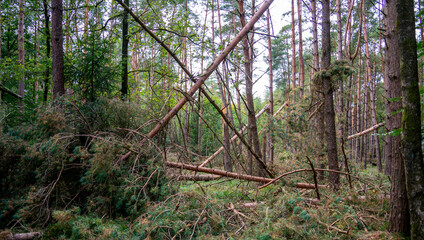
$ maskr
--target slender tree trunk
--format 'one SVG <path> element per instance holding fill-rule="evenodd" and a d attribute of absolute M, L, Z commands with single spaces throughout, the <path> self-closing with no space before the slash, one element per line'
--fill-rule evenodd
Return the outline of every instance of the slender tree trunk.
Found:
<path fill-rule="evenodd" d="M 417 46 L 415 36 L 415 25 L 414 4 L 414 0 L 398 0 L 396 5 L 397 9 L 396 30 L 398 31 L 400 52 L 400 73 L 402 104 L 403 109 L 402 116 L 402 146 L 401 150 L 405 168 L 407 190 L 410 214 L 411 232 L 411 239 L 424 239 L 424 166 L 422 150 L 421 121 L 421 108 L 419 88 L 417 54 Z"/>
<path fill-rule="evenodd" d="M 324 118 L 326 126 L 327 152 L 329 169 L 335 170 L 339 170 L 338 162 L 336 138 L 335 119 L 333 96 L 333 88 L 330 75 L 323 77 L 324 103 Z M 330 18 L 330 0 L 323 0 L 322 3 L 322 65 L 324 72 L 330 68 L 331 60 Z M 330 182 L 334 190 L 338 190 L 340 181 L 338 173 L 330 173 L 329 176 Z"/>
<path fill-rule="evenodd" d="M 244 64 L 246 76 L 246 97 L 248 112 L 248 128 L 252 141 L 254 151 L 261 159 L 261 152 L 259 138 L 257 130 L 253 98 L 252 63 L 252 54 L 249 53 L 248 37 L 244 37 L 242 42 L 245 62 Z M 243 3 L 243 0 L 238 1 L 240 16 L 241 26 L 243 27 L 246 25 L 245 14 Z M 264 175 L 262 166 L 258 164 L 258 174 L 260 177 Z"/>
<path fill-rule="evenodd" d="M 298 11 L 298 15 L 299 41 L 299 75 L 300 95 L 301 99 L 303 97 L 304 89 L 305 73 L 304 66 L 303 51 L 303 47 L 302 28 L 302 0 L 297 0 Z"/>
<path fill-rule="evenodd" d="M 122 50 L 121 57 L 122 55 L 121 66 L 122 75 L 121 86 L 121 97 L 123 100 L 127 99 L 128 91 L 128 47 L 129 43 L 128 34 L 128 13 L 125 9 L 124 11 L 122 23 Z M 125 3 L 128 7 L 129 3 L 129 0 L 125 0 Z"/>
<path fill-rule="evenodd" d="M 198 98 L 199 106 L 199 111 L 198 130 L 198 146 L 197 150 L 199 155 L 202 155 L 202 148 L 203 128 L 203 123 L 202 119 L 203 115 L 203 96 L 200 90 L 199 92 L 199 100 Z M 205 41 L 204 41 L 206 33 L 206 22 L 208 17 L 208 13 L 209 7 L 208 9 L 209 3 L 208 5 L 206 1 L 206 11 L 205 18 L 203 26 L 202 40 L 201 51 L 201 71 L 205 70 L 204 69 L 204 57 Z"/>
<path fill-rule="evenodd" d="M 291 24 L 292 36 L 292 60 L 292 87 L 293 103 L 295 102 L 295 98 L 296 78 L 296 48 L 295 29 L 295 5 L 294 0 L 292 0 L 292 9 L 291 14 L 292 20 Z"/>
<path fill-rule="evenodd" d="M 362 56 L 363 55 L 359 54 L 358 65 L 357 87 L 356 102 L 356 108 L 357 106 L 356 113 L 356 131 L 359 132 L 361 131 L 361 80 Z M 360 163 L 362 160 L 361 149 L 363 146 L 361 140 L 363 138 L 358 138 L 356 142 L 356 163 Z"/>
<path fill-rule="evenodd" d="M 44 17 L 45 27 L 46 43 L 45 41 L 46 47 L 46 58 L 50 60 L 51 50 L 51 44 L 50 46 L 51 41 L 51 37 L 49 24 L 50 20 L 48 10 L 48 5 L 47 0 L 43 0 L 43 7 Z M 47 63 L 46 68 L 44 74 L 44 90 L 43 101 L 46 102 L 48 98 L 49 85 L 50 73 L 50 67 Z"/>
<path fill-rule="evenodd" d="M 325 127 L 324 125 L 323 108 L 321 104 L 317 104 L 317 111 L 315 123 L 316 135 L 317 142 L 318 148 L 317 165 L 321 168 L 326 168 L 323 160 L 324 152 L 324 137 L 325 139 L 324 132 Z M 316 0 L 311 0 L 312 23 L 313 43 L 313 73 L 317 73 L 320 69 L 319 58 L 318 41 L 317 18 Z M 322 84 L 316 81 L 314 83 L 314 89 L 313 93 L 315 97 L 315 101 L 323 102 Z M 324 177 L 323 172 L 318 172 L 318 179 L 323 181 Z"/>
<path fill-rule="evenodd" d="M 273 136 L 274 132 L 274 128 L 272 119 L 274 114 L 273 93 L 273 80 L 272 55 L 272 51 L 271 34 L 274 32 L 271 32 L 271 18 L 269 9 L 267 12 L 267 31 L 268 35 L 267 39 L 268 41 L 268 56 L 269 78 L 269 109 L 267 113 L 268 113 L 268 125 L 267 138 L 268 162 L 269 164 L 273 164 L 274 154 L 274 140 Z"/>
<path fill-rule="evenodd" d="M 53 87 L 53 98 L 55 99 L 65 94 L 64 81 L 64 72 L 63 49 L 63 36 L 62 25 L 63 13 L 62 0 L 52 0 L 52 65 Z"/>
<path fill-rule="evenodd" d="M 232 165 L 231 158 L 229 153 L 230 149 L 230 143 L 229 128 L 227 124 L 223 121 L 222 120 L 223 136 L 223 142 L 224 146 L 223 147 L 227 150 L 223 152 L 223 159 L 224 169 L 227 171 L 232 171 Z M 220 79 L 219 75 L 217 79 L 218 81 L 218 85 L 221 95 L 221 99 L 224 111 L 228 119 L 229 115 L 228 111 L 229 105 L 227 99 L 227 95 L 223 85 L 224 83 L 224 79 Z M 224 42 L 222 34 L 221 23 L 220 9 L 219 0 L 217 0 L 218 20 L 219 32 L 220 36 L 221 46 L 222 48 L 224 46 Z M 221 63 L 222 69 L 222 76 L 225 77 L 227 76 L 225 65 L 225 59 L 222 65 Z"/>
<path fill-rule="evenodd" d="M 391 99 L 401 98 L 400 66 L 399 63 L 400 54 L 398 42 L 399 34 L 395 28 L 397 19 L 396 0 L 386 0 L 386 10 L 384 16 L 384 21 L 386 32 L 386 60 L 385 58 L 387 83 L 386 96 L 388 100 L 386 112 L 386 125 L 388 132 L 401 128 L 401 115 L 399 111 L 401 107 L 401 100 L 391 101 Z M 391 136 L 391 153 L 386 155 L 386 162 L 392 163 L 390 169 L 392 186 L 391 187 L 389 217 L 389 232 L 401 232 L 408 237 L 410 230 L 410 218 L 409 214 L 404 165 L 401 154 L 401 135 L 396 136 Z"/>
<path fill-rule="evenodd" d="M 19 63 L 21 67 L 22 77 L 19 82 L 19 95 L 23 97 L 24 97 L 25 93 L 25 76 L 24 72 L 25 66 L 25 59 L 24 38 L 24 29 L 25 7 L 25 0 L 19 0 L 19 9 L 18 30 L 18 47 Z M 20 106 L 22 113 L 24 110 L 24 105 L 23 101 L 20 99 L 18 100 L 19 108 Z"/>

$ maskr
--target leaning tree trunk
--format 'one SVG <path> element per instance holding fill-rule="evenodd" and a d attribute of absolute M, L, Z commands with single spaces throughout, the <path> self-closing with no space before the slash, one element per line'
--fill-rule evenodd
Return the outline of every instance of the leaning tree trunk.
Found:
<path fill-rule="evenodd" d="M 406 188 L 404 165 L 401 154 L 401 136 L 391 136 L 391 152 L 386 156 L 386 161 L 391 163 L 390 171 L 392 184 L 390 198 L 389 223 L 389 232 L 402 232 L 405 236 L 409 236 L 410 227 L 407 195 Z M 386 0 L 386 9 L 384 19 L 386 34 L 386 57 L 385 61 L 386 67 L 386 76 L 388 82 L 386 96 L 387 100 L 400 98 L 401 96 L 400 68 L 399 62 L 400 54 L 398 43 L 399 34 L 395 28 L 397 16 L 396 7 L 396 0 Z M 401 127 L 401 114 L 398 113 L 402 106 L 400 100 L 388 103 L 389 109 L 386 109 L 386 128 L 390 132 Z"/>
<path fill-rule="evenodd" d="M 405 166 L 407 190 L 410 214 L 411 232 L 411 239 L 424 239 L 424 166 L 422 150 L 421 121 L 421 109 L 418 79 L 417 46 L 415 36 L 415 27 L 414 4 L 414 0 L 396 0 L 397 13 L 396 26 L 399 36 L 398 40 L 400 49 L 400 73 L 402 104 L 403 109 L 402 116 L 402 156 Z"/>
<path fill-rule="evenodd" d="M 335 117 L 333 97 L 333 87 L 330 76 L 323 76 L 324 105 L 325 110 L 324 113 L 324 119 L 326 126 L 327 151 L 328 161 L 328 165 L 330 169 L 335 170 L 339 170 L 338 162 L 336 137 L 335 122 Z M 331 54 L 330 15 L 330 0 L 323 0 L 322 3 L 322 67 L 324 71 L 328 71 L 330 67 L 331 61 Z M 330 184 L 334 190 L 338 190 L 340 181 L 338 173 L 331 172 L 329 175 Z"/>

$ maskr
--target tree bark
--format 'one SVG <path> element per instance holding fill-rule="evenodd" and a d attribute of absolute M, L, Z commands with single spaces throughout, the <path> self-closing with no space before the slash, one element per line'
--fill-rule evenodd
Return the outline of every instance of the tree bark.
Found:
<path fill-rule="evenodd" d="M 295 102 L 295 97 L 296 79 L 296 48 L 295 29 L 295 13 L 294 0 L 292 0 L 292 4 L 291 17 L 292 21 L 291 24 L 292 36 L 291 40 L 292 48 L 292 80 L 292 88 L 293 102 Z"/>
<path fill-rule="evenodd" d="M 304 65 L 303 50 L 302 23 L 302 0 L 297 0 L 298 12 L 298 16 L 299 44 L 299 80 L 300 90 L 299 94 L 301 99 L 303 96 L 304 90 L 305 72 Z"/>
<path fill-rule="evenodd" d="M 44 17 L 45 29 L 44 29 L 46 37 L 46 43 L 45 41 L 46 47 L 46 58 L 50 60 L 51 54 L 51 38 L 50 29 L 49 25 L 50 19 L 48 11 L 48 4 L 47 0 L 43 0 L 43 7 Z M 47 103 L 49 87 L 50 73 L 50 65 L 47 64 L 46 67 L 44 74 L 44 86 L 43 101 Z"/>
<path fill-rule="evenodd" d="M 335 123 L 335 118 L 333 96 L 333 87 L 330 76 L 324 76 L 323 79 L 324 101 L 324 118 L 326 126 L 327 152 L 329 169 L 334 170 L 339 170 L 338 162 Z M 324 72 L 330 68 L 331 60 L 330 18 L 330 0 L 323 0 L 322 3 L 322 65 Z M 329 175 L 330 183 L 335 191 L 338 190 L 340 181 L 338 173 L 331 172 Z"/>
<path fill-rule="evenodd" d="M 24 29 L 25 7 L 25 0 L 19 0 L 19 9 L 18 30 L 18 48 L 19 64 L 21 67 L 22 77 L 19 82 L 19 91 L 18 91 L 20 96 L 24 97 L 25 93 L 25 59 L 24 38 Z M 23 102 L 20 98 L 18 101 L 19 108 L 20 106 L 22 113 L 24 110 L 24 104 Z"/>
<path fill-rule="evenodd" d="M 325 167 L 323 159 L 324 153 L 324 137 L 325 139 L 324 132 L 325 127 L 324 124 L 323 109 L 321 104 L 317 104 L 317 108 L 315 111 L 317 112 L 314 127 L 316 130 L 316 134 L 315 138 L 317 143 L 318 152 L 317 157 L 317 165 L 321 168 Z M 313 72 L 314 74 L 320 71 L 319 57 L 318 42 L 317 17 L 316 0 L 311 0 L 312 23 L 313 43 Z M 315 101 L 323 102 L 323 97 L 322 84 L 315 79 L 314 86 L 313 96 Z M 323 172 L 318 172 L 318 179 L 323 181 L 324 177 Z"/>
<path fill-rule="evenodd" d="M 53 98 L 56 99 L 65 93 L 64 84 L 64 72 L 63 49 L 63 33 L 62 29 L 63 9 L 63 5 L 62 0 L 52 0 L 52 65 L 53 87 Z"/>
<path fill-rule="evenodd" d="M 268 56 L 269 78 L 269 95 L 268 118 L 267 125 L 268 123 L 267 140 L 267 144 L 268 154 L 267 152 L 268 159 L 268 163 L 272 165 L 273 164 L 274 154 L 274 128 L 272 118 L 274 113 L 273 92 L 273 81 L 272 52 L 272 48 L 271 35 L 273 31 L 271 33 L 271 19 L 270 12 L 268 9 L 267 14 L 267 31 L 268 35 L 267 39 L 268 45 Z"/>
<path fill-rule="evenodd" d="M 255 112 L 253 94 L 253 73 L 252 75 L 253 69 L 253 63 L 252 54 L 250 54 L 249 49 L 248 36 L 244 36 L 242 43 L 244 56 L 244 63 L 246 87 L 246 96 L 248 116 L 248 131 L 252 140 L 253 150 L 257 154 L 259 158 L 262 158 L 261 154 L 260 143 L 257 129 L 257 125 L 255 116 Z M 243 0 L 239 0 L 238 3 L 240 15 L 240 19 L 242 28 L 246 27 L 245 13 L 243 4 Z M 258 173 L 257 171 L 258 176 L 264 176 L 264 168 L 260 163 L 257 166 Z M 251 44 L 250 48 L 254 47 Z M 254 51 L 251 48 L 250 51 Z"/>
<path fill-rule="evenodd" d="M 122 23 L 122 50 L 121 57 L 122 55 L 121 66 L 122 75 L 121 90 L 121 97 L 124 101 L 127 97 L 128 93 L 128 47 L 129 43 L 128 34 L 128 11 L 124 10 L 123 18 Z M 125 0 L 125 4 L 129 7 L 129 0 Z"/>
<path fill-rule="evenodd" d="M 389 102 L 386 106 L 386 125 L 388 132 L 401 128 L 401 114 L 398 113 L 401 108 L 401 101 L 396 99 L 401 97 L 400 67 L 399 63 L 400 53 L 398 42 L 399 34 L 395 28 L 397 19 L 396 0 L 386 0 L 386 10 L 384 16 L 384 20 L 386 32 L 386 60 L 385 58 L 387 82 L 386 97 Z M 388 230 L 391 232 L 399 232 L 408 237 L 410 230 L 410 218 L 409 214 L 404 165 L 401 154 L 401 135 L 397 136 L 391 136 L 391 146 L 390 152 L 386 157 L 386 163 L 391 163 L 390 169 L 392 186 L 391 187 L 390 201 L 389 218 L 389 226 Z"/>
<path fill-rule="evenodd" d="M 223 107 L 224 112 L 227 117 L 228 119 L 229 117 L 229 104 L 227 100 L 227 95 L 225 89 L 223 85 L 225 83 L 223 78 L 222 80 L 219 75 L 217 79 L 221 96 L 221 100 Z M 224 148 L 230 150 L 230 139 L 229 128 L 225 121 L 222 121 L 222 127 L 223 131 L 222 133 L 223 138 Z M 227 171 L 232 171 L 232 167 L 233 168 L 229 152 L 228 151 L 224 151 L 223 155 L 223 159 L 224 169 Z M 222 34 L 220 9 L 219 0 L 217 0 L 218 23 L 221 45 L 222 49 L 224 46 L 224 42 Z M 221 63 L 222 69 L 222 74 L 221 76 L 225 78 L 227 75 L 225 65 L 225 59 L 222 65 Z"/>
<path fill-rule="evenodd" d="M 396 0 L 396 7 L 397 11 L 396 28 L 399 34 L 400 62 L 400 73 L 402 104 L 403 109 L 402 116 L 402 146 L 401 150 L 405 168 L 406 176 L 406 182 L 409 206 L 410 213 L 411 233 L 411 239 L 424 239 L 424 166 L 422 150 L 421 121 L 421 109 L 419 87 L 417 55 L 417 46 L 415 36 L 415 25 L 414 4 L 414 0 Z"/>

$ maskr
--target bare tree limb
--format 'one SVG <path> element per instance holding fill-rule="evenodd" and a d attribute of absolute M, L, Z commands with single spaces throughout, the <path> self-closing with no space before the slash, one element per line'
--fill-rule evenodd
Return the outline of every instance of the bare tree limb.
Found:
<path fill-rule="evenodd" d="M 383 122 L 381 123 L 380 123 L 371 127 L 372 128 L 369 128 L 361 132 L 348 136 L 347 140 L 348 139 L 349 140 L 359 137 L 375 130 L 384 125 L 386 124 Z"/>

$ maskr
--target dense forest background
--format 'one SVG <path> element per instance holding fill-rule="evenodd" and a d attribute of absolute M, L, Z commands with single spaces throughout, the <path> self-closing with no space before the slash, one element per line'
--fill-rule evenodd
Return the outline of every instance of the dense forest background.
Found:
<path fill-rule="evenodd" d="M 0 0 L 0 239 L 331 239 L 422 239 L 424 235 L 424 165 L 422 156 L 421 115 L 424 74 L 422 2 L 407 0 L 372 1 L 368 0 L 277 1 L 209 0 L 202 1 L 130 0 Z"/>

